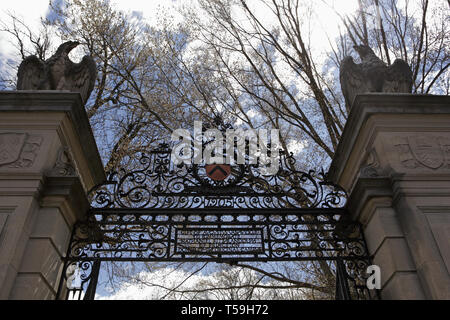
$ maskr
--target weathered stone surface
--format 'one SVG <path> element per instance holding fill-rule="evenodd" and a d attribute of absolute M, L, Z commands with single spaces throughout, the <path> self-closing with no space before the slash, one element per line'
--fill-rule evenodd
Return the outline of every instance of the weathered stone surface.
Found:
<path fill-rule="evenodd" d="M 398 272 L 414 272 L 416 268 L 410 254 L 409 249 L 406 242 L 404 238 L 386 238 L 375 254 L 375 257 L 373 263 L 381 267 L 382 283 L 382 287 L 388 282 L 393 275 Z"/>
<path fill-rule="evenodd" d="M 39 216 L 34 226 L 31 236 L 36 239 L 48 239 L 61 256 L 65 255 L 67 248 L 69 244 L 70 238 L 71 227 L 61 214 L 61 211 L 57 208 L 49 207 L 51 208 L 41 208 Z"/>
<path fill-rule="evenodd" d="M 393 173 L 391 165 L 400 165 L 402 160 L 398 153 L 399 148 L 394 141 L 393 137 L 414 136 L 426 133 L 447 137 L 450 132 L 450 96 L 442 96 L 400 94 L 365 94 L 356 97 L 354 106 L 349 116 L 344 132 L 329 170 L 328 177 L 331 181 L 341 181 L 343 187 L 348 190 L 352 190 L 359 176 L 359 171 L 365 164 L 369 155 L 369 151 L 376 150 L 377 158 L 380 162 L 377 167 L 386 175 Z M 410 173 L 409 169 L 404 167 L 401 172 Z M 353 170 L 358 170 L 358 174 L 354 174 Z"/>
<path fill-rule="evenodd" d="M 18 161 L 24 145 L 25 144 L 26 134 L 22 133 L 0 133 L 0 166 L 8 165 Z"/>
<path fill-rule="evenodd" d="M 44 279 L 46 283 L 52 291 L 56 292 L 58 284 L 57 281 L 59 278 L 59 273 L 61 265 L 61 255 L 53 245 L 49 238 L 35 238 L 31 237 L 28 242 L 21 265 L 19 269 L 19 275 L 24 274 L 37 274 Z"/>
<path fill-rule="evenodd" d="M 389 300 L 422 300 L 427 299 L 423 292 L 420 282 L 415 272 L 400 272 L 395 274 L 385 286 L 382 291 L 382 299 Z"/>
<path fill-rule="evenodd" d="M 450 208 L 446 207 L 442 207 L 440 208 L 435 208 L 429 212 L 425 212 L 426 217 L 430 226 L 430 228 L 437 246 L 446 266 L 448 274 L 450 274 Z"/>

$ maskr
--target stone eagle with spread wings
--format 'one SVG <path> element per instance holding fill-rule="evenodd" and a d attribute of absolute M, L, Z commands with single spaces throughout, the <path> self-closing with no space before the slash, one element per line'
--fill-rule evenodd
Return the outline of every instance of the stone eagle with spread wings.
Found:
<path fill-rule="evenodd" d="M 404 61 L 400 59 L 395 60 L 393 64 L 389 66 L 376 56 L 370 46 L 354 46 L 361 59 L 361 64 L 355 64 L 352 57 L 347 57 L 341 62 L 340 73 L 340 79 L 342 91 L 347 105 L 348 110 L 350 110 L 355 99 L 356 95 L 360 94 L 376 92 L 397 93 L 411 93 L 413 84 L 413 74 L 408 64 Z"/>
<path fill-rule="evenodd" d="M 85 56 L 80 63 L 75 63 L 70 60 L 69 53 L 80 44 L 79 42 L 69 41 L 62 44 L 51 58 L 44 61 L 35 56 L 30 56 L 24 59 L 19 67 L 18 72 L 17 90 L 67 90 L 73 92 L 80 92 L 84 104 L 88 100 L 94 87 L 97 76 L 97 70 L 95 62 L 93 58 L 89 56 Z"/>

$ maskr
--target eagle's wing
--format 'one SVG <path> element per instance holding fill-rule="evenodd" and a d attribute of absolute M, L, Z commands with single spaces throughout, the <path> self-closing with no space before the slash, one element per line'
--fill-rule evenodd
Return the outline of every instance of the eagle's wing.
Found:
<path fill-rule="evenodd" d="M 387 68 L 386 75 L 383 86 L 383 92 L 409 93 L 413 92 L 412 91 L 413 83 L 413 75 L 411 70 L 408 64 L 404 60 L 398 59 L 391 65 Z"/>
<path fill-rule="evenodd" d="M 77 64 L 72 64 L 71 67 L 66 69 L 66 79 L 69 79 L 71 88 L 70 87 L 70 91 L 79 92 L 81 95 L 84 103 L 86 103 L 90 96 L 94 88 L 97 76 L 97 70 L 95 62 L 91 56 L 85 56 L 81 62 Z"/>
<path fill-rule="evenodd" d="M 47 89 L 42 87 L 47 77 L 45 63 L 37 57 L 33 55 L 28 57 L 23 60 L 18 69 L 17 80 L 17 90 L 30 90 Z"/>
<path fill-rule="evenodd" d="M 347 105 L 347 109 L 351 109 L 356 95 L 363 93 L 369 92 L 369 89 L 365 80 L 364 74 L 361 65 L 355 64 L 352 57 L 347 57 L 341 62 L 340 73 L 340 78 L 341 88 Z"/>

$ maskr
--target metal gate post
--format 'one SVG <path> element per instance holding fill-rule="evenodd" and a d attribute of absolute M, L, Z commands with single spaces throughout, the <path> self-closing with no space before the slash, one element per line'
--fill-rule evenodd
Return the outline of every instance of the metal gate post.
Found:
<path fill-rule="evenodd" d="M 351 296 L 350 291 L 348 284 L 347 278 L 347 274 L 345 266 L 345 265 L 340 257 L 336 261 L 336 294 L 335 299 L 338 300 L 351 300 Z"/>
<path fill-rule="evenodd" d="M 90 281 L 83 300 L 95 300 L 95 296 L 98 282 L 99 275 L 101 264 L 101 260 L 95 260 L 93 263 L 92 269 L 90 277 Z"/>

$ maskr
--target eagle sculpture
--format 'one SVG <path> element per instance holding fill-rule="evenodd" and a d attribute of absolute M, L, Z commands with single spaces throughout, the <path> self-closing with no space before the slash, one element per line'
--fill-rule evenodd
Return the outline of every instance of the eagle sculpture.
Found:
<path fill-rule="evenodd" d="M 347 57 L 341 62 L 340 73 L 340 79 L 342 91 L 347 105 L 348 110 L 350 110 L 357 94 L 361 94 L 375 92 L 398 93 L 411 93 L 413 84 L 413 74 L 408 64 L 404 61 L 400 59 L 395 60 L 393 64 L 389 66 L 376 56 L 370 47 L 361 45 L 354 47 L 361 59 L 361 64 L 355 64 L 352 57 Z"/>
<path fill-rule="evenodd" d="M 69 41 L 62 44 L 51 58 L 44 61 L 33 55 L 25 58 L 19 67 L 18 72 L 17 90 L 66 90 L 80 93 L 84 104 L 88 100 L 94 87 L 97 76 L 97 70 L 95 62 L 91 56 L 85 56 L 80 63 L 75 63 L 70 60 L 69 53 L 80 44 L 79 42 Z"/>

